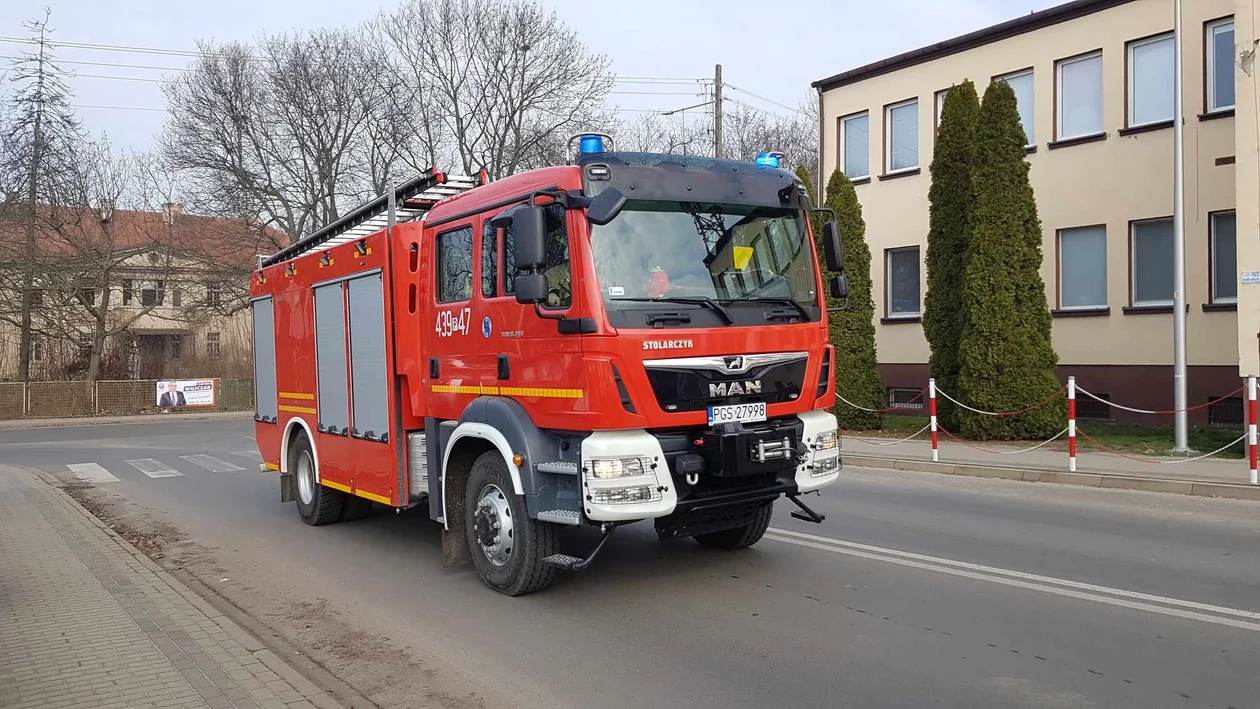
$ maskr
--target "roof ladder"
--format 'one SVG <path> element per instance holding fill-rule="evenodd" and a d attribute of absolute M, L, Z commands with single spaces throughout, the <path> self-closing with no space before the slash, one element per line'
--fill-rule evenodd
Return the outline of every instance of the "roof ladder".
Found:
<path fill-rule="evenodd" d="M 353 210 L 334 222 L 269 256 L 259 257 L 259 268 L 275 265 L 309 252 L 323 251 L 345 243 L 349 243 L 389 227 L 390 196 L 387 192 Z M 487 183 L 486 172 L 482 171 L 476 176 L 449 176 L 433 169 L 394 188 L 395 222 L 400 223 L 419 219 L 441 200 L 467 191 Z"/>

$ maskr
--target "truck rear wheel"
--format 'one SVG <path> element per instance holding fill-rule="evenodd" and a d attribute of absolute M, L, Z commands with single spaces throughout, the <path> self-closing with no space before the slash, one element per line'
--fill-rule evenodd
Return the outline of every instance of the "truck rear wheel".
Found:
<path fill-rule="evenodd" d="M 702 546 L 709 548 L 728 550 L 744 549 L 757 543 L 765 534 L 769 526 L 773 510 L 773 501 L 759 508 L 752 522 L 735 528 L 695 536 L 696 541 Z"/>
<path fill-rule="evenodd" d="M 344 495 L 343 507 L 340 521 L 344 522 L 361 520 L 369 516 L 373 508 L 373 501 L 356 495 Z"/>
<path fill-rule="evenodd" d="M 528 594 L 545 588 L 554 578 L 554 569 L 542 560 L 555 553 L 558 547 L 558 535 L 556 525 L 528 518 L 523 499 L 514 493 L 511 479 L 504 461 L 498 451 L 492 450 L 478 457 L 472 467 L 467 486 L 464 525 L 471 555 L 480 577 L 485 584 L 496 591 L 511 596 Z"/>
<path fill-rule="evenodd" d="M 316 526 L 340 521 L 346 494 L 318 483 L 312 446 L 306 432 L 300 432 L 292 445 L 290 468 L 294 473 L 297 491 L 297 505 L 301 518 L 309 525 Z"/>

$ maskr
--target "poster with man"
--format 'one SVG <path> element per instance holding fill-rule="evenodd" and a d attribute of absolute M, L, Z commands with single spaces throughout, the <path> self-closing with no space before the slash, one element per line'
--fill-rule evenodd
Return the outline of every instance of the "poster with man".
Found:
<path fill-rule="evenodd" d="M 156 391 L 157 397 L 157 407 L 164 409 L 175 409 L 189 407 L 213 406 L 215 402 L 215 391 L 214 380 L 166 380 L 158 382 Z"/>

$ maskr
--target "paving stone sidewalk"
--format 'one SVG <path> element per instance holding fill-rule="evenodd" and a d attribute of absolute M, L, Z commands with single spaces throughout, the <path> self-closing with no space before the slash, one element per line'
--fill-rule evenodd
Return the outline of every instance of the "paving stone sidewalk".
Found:
<path fill-rule="evenodd" d="M 0 706 L 9 709 L 161 709 L 172 708 L 330 709 L 341 706 L 155 564 L 35 471 L 0 464 Z"/>

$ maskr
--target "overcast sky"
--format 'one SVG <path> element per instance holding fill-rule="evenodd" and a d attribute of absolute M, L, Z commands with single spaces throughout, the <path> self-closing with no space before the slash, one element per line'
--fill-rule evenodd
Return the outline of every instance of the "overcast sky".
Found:
<path fill-rule="evenodd" d="M 1054 5 L 1056 0 L 762 0 L 637 0 L 609 3 L 598 0 L 545 0 L 591 49 L 609 56 L 614 73 L 624 77 L 711 77 L 715 63 L 722 63 L 726 82 L 781 103 L 794 107 L 811 92 L 809 82 L 876 60 Z M 354 25 L 396 5 L 398 0 L 216 0 L 211 2 L 124 0 L 7 0 L 0 4 L 0 39 L 27 36 L 21 24 L 51 6 L 55 41 L 192 51 L 197 40 L 247 41 L 260 35 L 315 28 Z M 70 80 L 84 125 L 93 133 L 106 132 L 117 147 L 142 150 L 150 147 L 163 122 L 162 97 L 157 83 L 93 78 L 107 76 L 159 79 L 171 72 L 132 68 L 67 64 L 80 75 Z M 622 108 L 668 110 L 696 103 L 685 85 L 619 84 L 617 91 L 677 92 L 684 95 L 616 95 L 609 97 Z M 185 66 L 188 58 L 161 54 L 61 48 L 56 56 L 63 60 L 168 67 Z M 733 98 L 779 114 L 786 109 L 737 92 L 727 92 Z M 0 41 L 0 57 L 16 57 L 22 45 Z M 9 66 L 7 59 L 0 59 L 0 70 Z"/>

